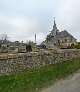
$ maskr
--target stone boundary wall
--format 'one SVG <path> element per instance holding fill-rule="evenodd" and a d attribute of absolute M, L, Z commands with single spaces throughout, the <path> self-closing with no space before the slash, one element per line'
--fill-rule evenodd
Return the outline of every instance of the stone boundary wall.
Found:
<path fill-rule="evenodd" d="M 49 65 L 49 64 L 53 64 L 63 62 L 67 62 L 69 60 L 80 59 L 80 50 L 76 50 L 72 49 L 74 50 L 65 50 L 51 51 L 34 52 L 34 53 L 32 52 L 24 54 L 9 55 L 0 55 L 0 76 L 3 75 L 7 75 L 12 73 L 21 71 L 31 69 L 38 68 Z"/>

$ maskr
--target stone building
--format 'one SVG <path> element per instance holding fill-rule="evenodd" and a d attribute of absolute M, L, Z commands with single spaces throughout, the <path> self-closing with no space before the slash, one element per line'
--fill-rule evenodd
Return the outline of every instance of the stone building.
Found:
<path fill-rule="evenodd" d="M 58 48 L 67 48 L 69 46 L 76 44 L 76 42 L 77 42 L 75 38 L 65 30 L 60 32 L 59 31 L 57 28 L 55 21 L 54 19 L 54 23 L 52 31 L 51 30 L 50 34 L 47 35 L 46 40 L 41 43 L 42 44 L 46 45 L 46 47 L 51 48 L 57 47 Z"/>

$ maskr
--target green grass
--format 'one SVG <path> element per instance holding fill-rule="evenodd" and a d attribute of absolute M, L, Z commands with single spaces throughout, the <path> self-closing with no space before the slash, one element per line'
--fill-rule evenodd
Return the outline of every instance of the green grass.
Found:
<path fill-rule="evenodd" d="M 39 88 L 40 89 L 44 87 L 46 87 L 51 84 L 57 80 L 58 80 L 67 76 L 74 73 L 76 71 L 80 69 L 80 60 L 76 60 L 76 61 L 60 63 L 61 64 L 49 65 L 49 66 L 38 69 L 31 70 L 18 73 L 6 76 L 4 76 L 0 77 L 0 92 L 37 92 L 35 91 L 39 92 Z"/>

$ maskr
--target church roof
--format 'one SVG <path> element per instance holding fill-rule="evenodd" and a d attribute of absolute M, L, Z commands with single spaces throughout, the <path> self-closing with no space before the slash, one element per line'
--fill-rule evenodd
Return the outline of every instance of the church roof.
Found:
<path fill-rule="evenodd" d="M 76 39 L 74 37 L 65 30 L 60 32 L 56 35 L 56 36 L 60 38 L 64 38 L 69 37 Z"/>

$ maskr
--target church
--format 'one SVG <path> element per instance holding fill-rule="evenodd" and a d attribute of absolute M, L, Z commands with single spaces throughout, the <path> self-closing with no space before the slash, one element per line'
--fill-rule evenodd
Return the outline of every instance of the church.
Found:
<path fill-rule="evenodd" d="M 51 30 L 50 34 L 48 34 L 45 40 L 46 41 L 44 41 L 40 44 L 46 45 L 47 48 L 55 48 L 53 47 L 60 48 L 67 48 L 69 46 L 75 45 L 77 41 L 72 35 L 65 30 L 60 32 L 59 31 L 57 28 L 56 23 L 54 18 L 54 23 L 52 31 Z"/>

